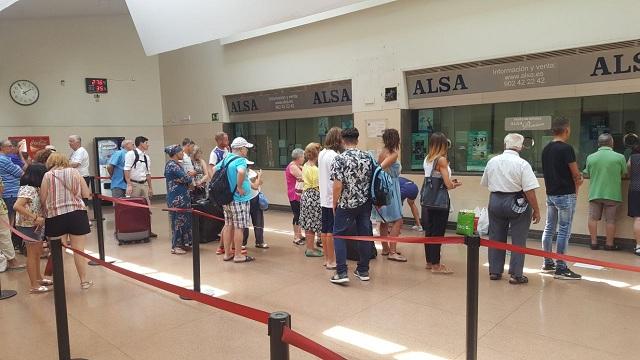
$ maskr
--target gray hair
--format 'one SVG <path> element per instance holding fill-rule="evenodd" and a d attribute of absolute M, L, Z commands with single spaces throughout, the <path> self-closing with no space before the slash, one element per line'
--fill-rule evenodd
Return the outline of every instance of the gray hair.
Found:
<path fill-rule="evenodd" d="M 512 150 L 521 151 L 523 147 L 524 137 L 523 135 L 516 133 L 510 133 L 505 136 L 504 141 L 505 149 L 508 150 Z"/>
<path fill-rule="evenodd" d="M 605 146 L 612 147 L 614 143 L 613 137 L 608 133 L 602 133 L 598 138 L 598 146 L 600 147 Z"/>
<path fill-rule="evenodd" d="M 69 139 L 74 141 L 75 142 L 81 142 L 81 137 L 78 135 L 71 135 L 70 134 Z"/>
<path fill-rule="evenodd" d="M 124 147 L 126 145 L 134 145 L 134 141 L 130 139 L 126 139 L 122 141 L 121 146 Z"/>
<path fill-rule="evenodd" d="M 300 148 L 296 148 L 292 151 L 291 156 L 293 160 L 296 160 L 300 158 L 304 157 L 304 150 Z"/>

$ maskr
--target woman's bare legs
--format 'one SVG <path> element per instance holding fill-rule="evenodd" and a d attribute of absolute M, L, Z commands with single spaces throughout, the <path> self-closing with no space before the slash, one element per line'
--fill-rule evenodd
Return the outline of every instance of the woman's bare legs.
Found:
<path fill-rule="evenodd" d="M 87 263 L 85 259 L 81 256 L 74 253 L 74 261 L 77 272 L 81 283 L 86 283 L 86 273 Z M 72 248 L 80 251 L 84 251 L 85 249 L 86 235 L 69 235 L 70 240 Z"/>
<path fill-rule="evenodd" d="M 36 289 L 41 285 L 39 281 L 43 280 L 42 274 L 40 268 L 40 257 L 43 251 L 42 242 L 32 243 L 28 242 L 26 243 L 27 249 L 27 259 L 26 266 L 28 275 L 30 281 L 31 289 Z"/>

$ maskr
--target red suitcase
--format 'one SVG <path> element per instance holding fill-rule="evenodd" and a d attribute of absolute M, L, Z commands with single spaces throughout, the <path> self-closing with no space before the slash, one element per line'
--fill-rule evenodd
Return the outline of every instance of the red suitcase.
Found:
<path fill-rule="evenodd" d="M 151 230 L 151 222 L 149 209 L 129 206 L 123 204 L 115 203 L 115 236 L 119 245 L 137 242 L 149 242 Z M 132 202 L 140 204 L 147 205 L 145 198 L 126 198 L 126 200 Z"/>

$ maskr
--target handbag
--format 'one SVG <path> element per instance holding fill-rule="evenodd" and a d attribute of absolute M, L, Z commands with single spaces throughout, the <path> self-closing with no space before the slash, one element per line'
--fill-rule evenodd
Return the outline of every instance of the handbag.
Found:
<path fill-rule="evenodd" d="M 449 207 L 449 194 L 442 178 L 433 176 L 436 170 L 436 165 L 439 159 L 439 157 L 434 160 L 434 165 L 429 177 L 425 177 L 421 192 L 421 205 L 429 209 L 440 210 L 447 210 Z"/>
<path fill-rule="evenodd" d="M 471 236 L 474 234 L 475 230 L 474 231 L 475 223 L 475 212 L 467 210 L 461 210 L 458 214 L 457 219 L 456 230 L 456 234 L 460 235 Z"/>

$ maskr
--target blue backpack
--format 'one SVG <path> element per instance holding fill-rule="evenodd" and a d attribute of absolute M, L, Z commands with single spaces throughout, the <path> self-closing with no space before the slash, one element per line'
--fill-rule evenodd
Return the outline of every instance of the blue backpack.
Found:
<path fill-rule="evenodd" d="M 370 156 L 374 169 L 372 175 L 370 187 L 370 192 L 372 203 L 375 206 L 379 207 L 389 205 L 391 199 L 390 195 L 392 180 L 389 174 Z"/>

